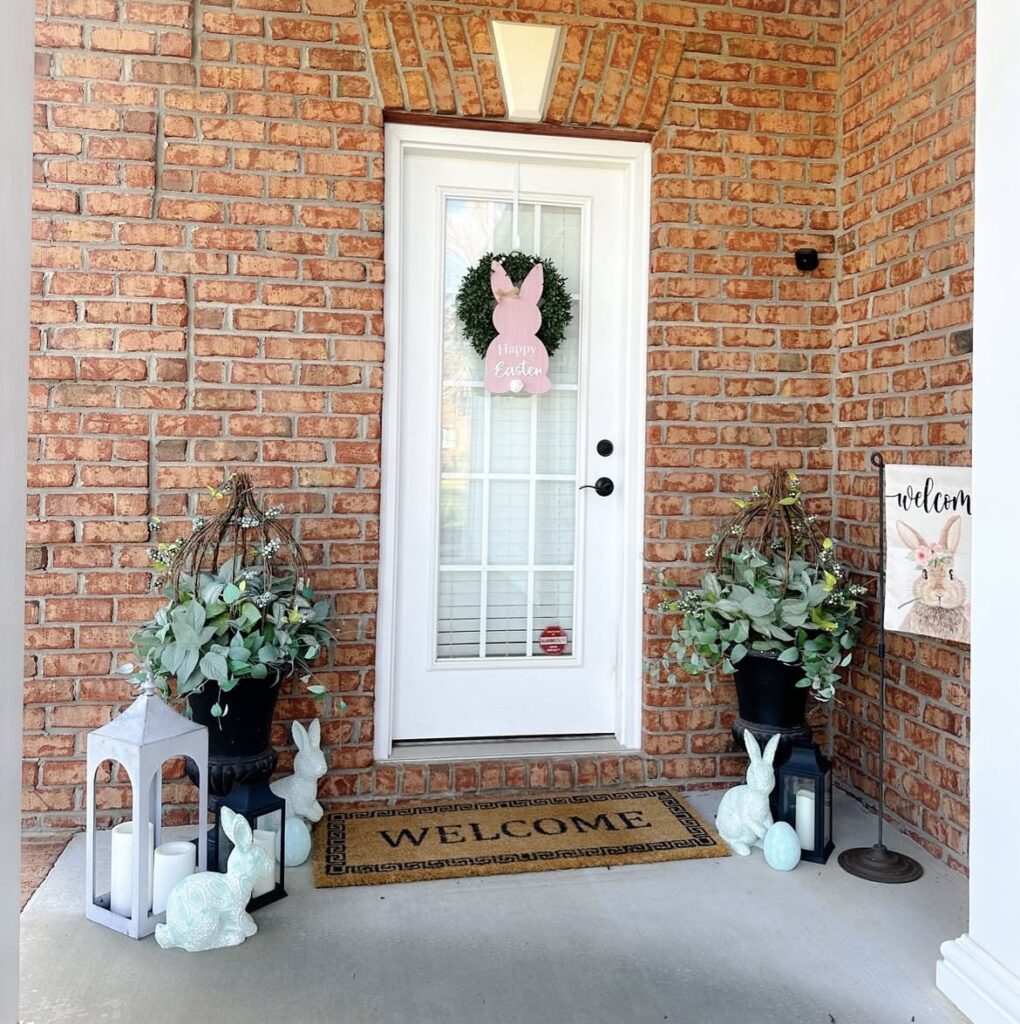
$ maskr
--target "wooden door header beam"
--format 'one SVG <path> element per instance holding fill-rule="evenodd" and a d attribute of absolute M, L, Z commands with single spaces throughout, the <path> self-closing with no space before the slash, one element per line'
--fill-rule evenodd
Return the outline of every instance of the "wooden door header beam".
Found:
<path fill-rule="evenodd" d="M 530 123 L 470 117 L 470 118 L 394 110 L 385 110 L 384 123 L 409 124 L 450 128 L 522 133 L 549 136 L 596 139 L 644 143 L 648 144 L 652 142 L 655 133 L 647 131 L 568 126 L 545 123 Z"/>

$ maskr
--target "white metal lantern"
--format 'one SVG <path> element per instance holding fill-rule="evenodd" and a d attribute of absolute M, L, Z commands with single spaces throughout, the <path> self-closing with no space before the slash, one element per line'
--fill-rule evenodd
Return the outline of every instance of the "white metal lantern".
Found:
<path fill-rule="evenodd" d="M 207 817 L 208 733 L 205 726 L 189 721 L 170 708 L 160 697 L 151 673 L 142 685 L 142 693 L 120 716 L 87 736 L 87 792 L 85 917 L 136 939 L 148 936 L 164 918 L 166 913 L 153 913 L 154 848 L 160 848 L 162 813 L 162 771 L 165 760 L 184 755 L 197 764 L 199 799 L 197 857 L 197 870 L 205 870 L 207 858 L 205 832 Z M 132 820 L 111 830 L 111 892 L 96 893 L 96 808 L 95 781 L 98 768 L 106 760 L 116 761 L 127 771 L 132 787 Z M 159 867 L 173 858 L 154 858 Z"/>

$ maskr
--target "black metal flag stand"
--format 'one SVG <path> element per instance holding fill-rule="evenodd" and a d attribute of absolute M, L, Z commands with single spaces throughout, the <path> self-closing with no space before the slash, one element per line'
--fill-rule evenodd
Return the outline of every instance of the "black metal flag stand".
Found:
<path fill-rule="evenodd" d="M 878 840 L 873 846 L 848 849 L 839 854 L 838 862 L 843 869 L 854 876 L 881 883 L 906 883 L 919 879 L 923 873 L 921 865 L 910 857 L 887 849 L 883 843 L 884 805 L 885 727 L 886 659 L 885 626 L 886 577 L 885 564 L 885 462 L 881 453 L 872 453 L 871 462 L 879 470 L 879 488 L 880 516 L 878 597 L 879 601 L 879 644 L 878 649 L 880 661 L 878 806 Z"/>

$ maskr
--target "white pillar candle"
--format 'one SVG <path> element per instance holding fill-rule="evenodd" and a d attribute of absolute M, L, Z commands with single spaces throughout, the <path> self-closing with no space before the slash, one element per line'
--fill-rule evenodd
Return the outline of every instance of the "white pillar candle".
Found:
<path fill-rule="evenodd" d="M 796 799 L 796 830 L 802 849 L 806 851 L 815 851 L 815 797 L 813 792 L 805 789 L 797 790 Z"/>
<path fill-rule="evenodd" d="M 254 829 L 253 834 L 254 842 L 268 853 L 270 867 L 267 872 L 257 878 L 254 883 L 252 893 L 253 897 L 261 896 L 272 891 L 276 884 L 275 866 L 276 862 L 275 854 L 276 834 L 273 830 Z"/>
<path fill-rule="evenodd" d="M 113 827 L 111 831 L 111 910 L 118 915 L 130 918 L 132 911 L 132 877 L 134 834 L 134 823 L 129 820 Z M 153 869 L 154 825 L 149 821 L 147 852 L 148 876 L 147 899 L 144 906 L 140 907 L 140 914 L 146 915 L 152 906 L 153 892 Z"/>
<path fill-rule="evenodd" d="M 197 852 L 194 843 L 183 841 L 176 841 L 162 844 L 154 850 L 153 881 L 153 914 L 163 914 L 166 909 L 167 898 L 178 881 L 195 872 Z"/>

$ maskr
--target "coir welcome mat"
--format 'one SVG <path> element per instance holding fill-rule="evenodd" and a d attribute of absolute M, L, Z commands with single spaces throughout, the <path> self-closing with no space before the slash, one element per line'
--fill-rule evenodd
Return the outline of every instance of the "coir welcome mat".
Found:
<path fill-rule="evenodd" d="M 713 830 L 676 794 L 668 790 L 639 790 L 633 791 L 332 812 L 316 827 L 315 884 L 320 887 L 378 884 L 429 879 L 725 856 L 729 851 Z"/>

